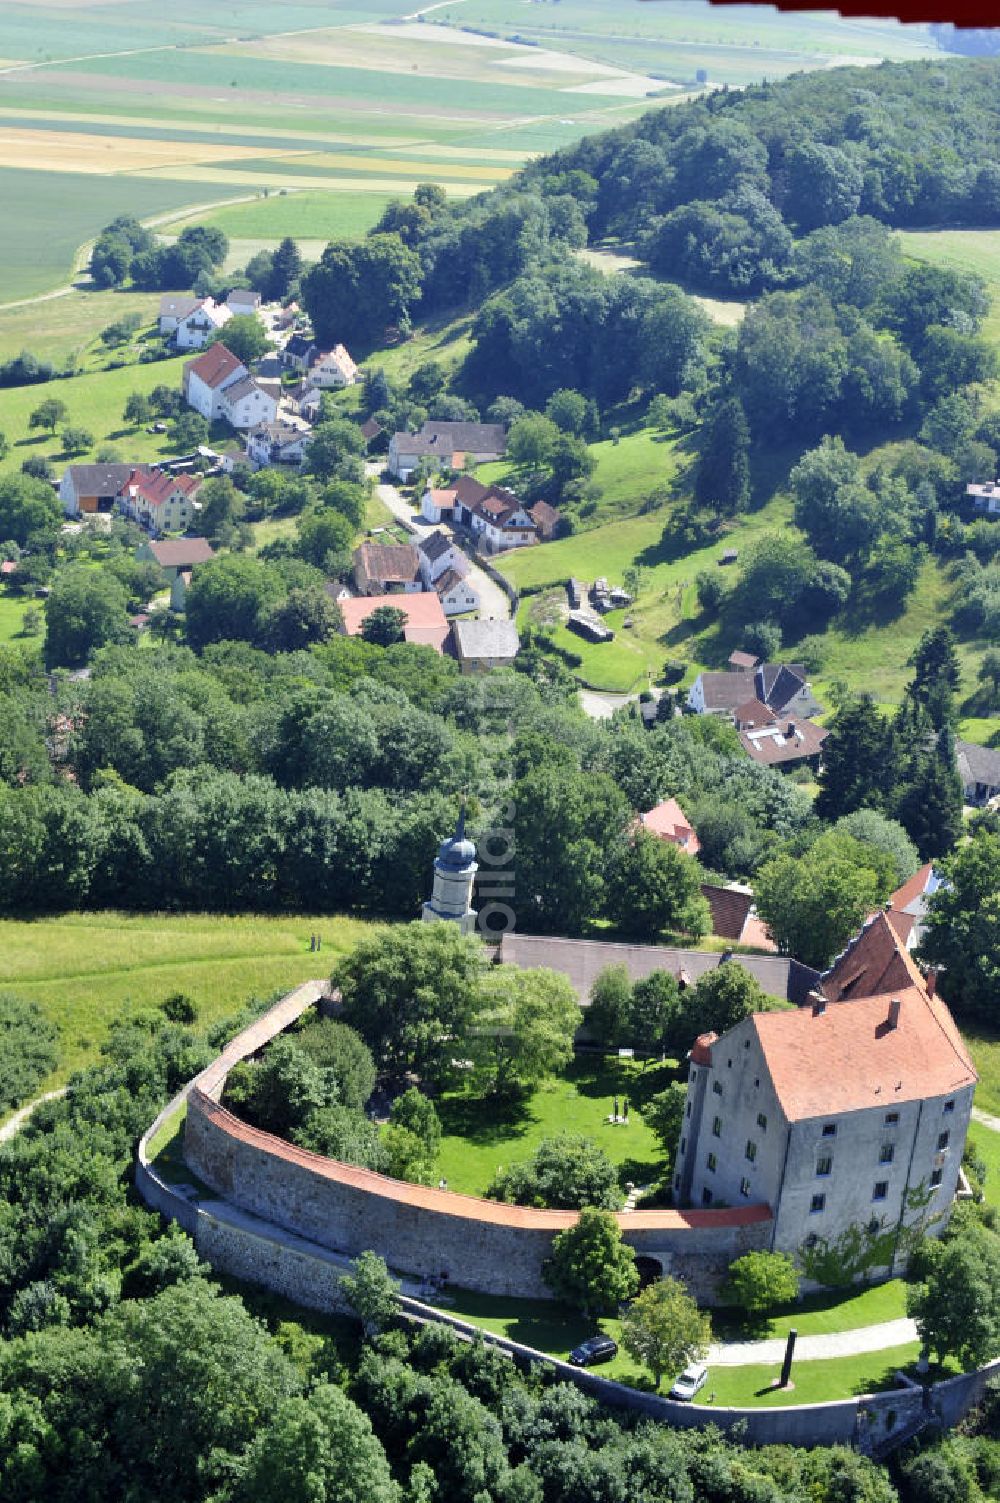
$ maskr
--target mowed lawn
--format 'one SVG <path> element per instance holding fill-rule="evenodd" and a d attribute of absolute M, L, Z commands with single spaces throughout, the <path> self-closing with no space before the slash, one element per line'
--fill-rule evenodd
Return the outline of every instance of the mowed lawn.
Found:
<path fill-rule="evenodd" d="M 0 464 L 0 470 L 19 470 L 25 457 L 38 454 L 50 460 L 58 473 L 68 462 L 87 462 L 101 445 L 111 442 L 120 450 L 123 460 L 152 460 L 172 452 L 168 436 L 148 434 L 144 427 L 131 428 L 123 423 L 122 414 L 128 396 L 135 390 L 147 394 L 160 384 L 180 388 L 182 366 L 189 356 L 180 356 L 161 361 L 59 379 L 43 384 L 4 390 L 0 404 L 0 427 L 6 433 L 10 446 L 7 456 Z M 68 424 L 86 429 L 95 439 L 91 449 L 70 459 L 62 452 L 59 434 L 29 428 L 30 414 L 49 398 L 64 402 L 69 412 Z"/>
<path fill-rule="evenodd" d="M 792 1390 L 776 1391 L 769 1387 L 780 1371 L 780 1363 L 756 1363 L 741 1367 L 710 1366 L 710 1380 L 695 1402 L 711 1408 L 710 1395 L 716 1407 L 729 1406 L 743 1407 L 832 1401 L 894 1385 L 894 1371 L 913 1362 L 920 1352 L 916 1341 L 886 1350 L 852 1357 L 794 1362 Z M 620 1343 L 617 1357 L 595 1370 L 601 1375 L 650 1390 L 652 1378 L 620 1347 L 621 1321 L 608 1317 L 595 1322 L 556 1302 L 524 1300 L 479 1294 L 450 1285 L 441 1308 L 486 1330 L 565 1360 L 573 1346 L 600 1330 Z M 876 1322 L 864 1317 L 863 1296 L 847 1295 L 839 1303 L 839 1319 L 829 1329 L 848 1330 Z M 824 1329 L 812 1326 L 808 1302 L 804 1302 L 795 1323 L 801 1334 L 815 1334 Z M 666 1395 L 673 1375 L 662 1383 L 661 1392 Z M 457 1281 L 461 1270 L 448 1270 Z"/>
<path fill-rule="evenodd" d="M 107 912 L 95 914 L 77 913 L 31 921 L 0 920 L 0 987 L 36 1000 L 59 1028 L 59 1066 L 45 1086 L 62 1083 L 72 1071 L 93 1061 L 114 1020 L 157 1005 L 167 996 L 180 991 L 192 997 L 199 1009 L 198 1025 L 208 1025 L 235 1013 L 250 996 L 266 997 L 310 979 L 329 975 L 337 959 L 372 929 L 366 922 L 343 916 L 293 916 L 137 915 Z M 322 952 L 310 952 L 310 935 L 321 935 Z"/>
<path fill-rule="evenodd" d="M 675 1073 L 670 1067 L 645 1069 L 631 1061 L 600 1057 L 576 1056 L 561 1076 L 539 1087 L 525 1098 L 507 1102 L 458 1092 L 446 1093 L 437 1106 L 444 1129 L 438 1170 L 453 1191 L 481 1196 L 499 1167 L 529 1159 L 542 1140 L 563 1132 L 592 1138 L 618 1167 L 621 1183 L 648 1184 L 662 1172 L 662 1155 L 657 1139 L 642 1119 L 641 1104 L 668 1085 Z M 630 1102 L 629 1124 L 612 1125 L 608 1120 L 616 1094 L 621 1109 L 626 1098 Z"/>
<path fill-rule="evenodd" d="M 377 222 L 390 195 L 381 192 L 343 191 L 334 193 L 307 191 L 281 193 L 258 197 L 249 202 L 219 208 L 172 221 L 170 229 L 178 231 L 190 224 L 208 224 L 218 228 L 234 239 L 280 239 L 288 235 L 297 239 L 338 238 L 361 239 Z"/>

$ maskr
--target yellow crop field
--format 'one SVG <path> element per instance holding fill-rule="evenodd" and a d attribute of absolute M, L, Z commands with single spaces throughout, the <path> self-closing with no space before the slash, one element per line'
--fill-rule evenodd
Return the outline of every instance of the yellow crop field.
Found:
<path fill-rule="evenodd" d="M 45 171 L 103 175 L 145 171 L 168 165 L 183 168 L 205 162 L 235 161 L 283 156 L 279 149 L 248 144 L 244 146 L 222 145 L 212 141 L 188 142 L 95 135 L 73 132 L 40 131 L 0 125 L 0 167 Z"/>

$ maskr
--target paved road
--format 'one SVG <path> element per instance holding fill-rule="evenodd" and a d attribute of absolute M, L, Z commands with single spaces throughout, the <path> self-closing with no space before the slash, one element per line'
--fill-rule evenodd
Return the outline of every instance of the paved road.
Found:
<path fill-rule="evenodd" d="M 1000 1132 L 1000 1118 L 989 1114 L 973 1106 L 971 1114 L 973 1120 L 982 1125 L 995 1132 Z"/>
<path fill-rule="evenodd" d="M 918 1339 L 915 1322 L 907 1317 L 842 1332 L 798 1337 L 795 1350 L 795 1360 L 799 1361 L 849 1356 L 893 1348 Z M 753 1342 L 737 1342 L 710 1346 L 706 1361 L 709 1366 L 742 1366 L 756 1363 L 781 1364 L 786 1346 L 785 1337 Z"/>
<path fill-rule="evenodd" d="M 466 554 L 469 570 L 469 578 L 479 594 L 481 603 L 480 615 L 484 619 L 506 620 L 510 618 L 510 602 L 504 591 Z M 379 497 L 396 518 L 418 538 L 426 537 L 436 531 L 447 531 L 438 524 L 426 522 L 394 485 L 378 482 L 376 487 Z M 378 465 L 369 465 L 369 472 L 376 475 L 380 472 Z"/>

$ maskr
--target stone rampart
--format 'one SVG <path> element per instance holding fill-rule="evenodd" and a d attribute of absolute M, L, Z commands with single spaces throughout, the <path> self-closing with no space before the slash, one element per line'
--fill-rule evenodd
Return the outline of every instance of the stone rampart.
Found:
<path fill-rule="evenodd" d="M 516 1207 L 398 1181 L 364 1169 L 335 1162 L 248 1126 L 218 1104 L 202 1087 L 190 1091 L 183 1155 L 192 1172 L 232 1205 L 350 1258 L 369 1248 L 381 1254 L 396 1271 L 419 1278 L 443 1274 L 463 1287 L 486 1293 L 535 1298 L 551 1297 L 541 1275 L 557 1232 L 575 1223 L 577 1213 Z M 707 1299 L 732 1260 L 743 1252 L 767 1246 L 772 1218 L 766 1205 L 715 1211 L 635 1211 L 618 1216 L 625 1239 L 640 1256 L 657 1260 L 664 1272 L 674 1272 Z"/>

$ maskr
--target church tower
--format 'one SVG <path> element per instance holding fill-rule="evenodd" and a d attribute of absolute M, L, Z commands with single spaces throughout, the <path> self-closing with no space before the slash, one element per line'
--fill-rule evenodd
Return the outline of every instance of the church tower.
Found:
<path fill-rule="evenodd" d="M 442 843 L 434 863 L 433 895 L 422 907 L 422 921 L 446 920 L 458 923 L 463 933 L 474 933 L 478 915 L 471 905 L 474 880 L 478 868 L 475 845 L 465 835 L 465 810 L 463 805 L 454 835 Z"/>

